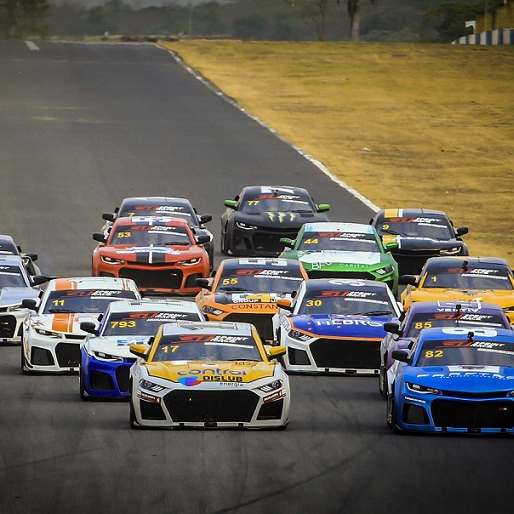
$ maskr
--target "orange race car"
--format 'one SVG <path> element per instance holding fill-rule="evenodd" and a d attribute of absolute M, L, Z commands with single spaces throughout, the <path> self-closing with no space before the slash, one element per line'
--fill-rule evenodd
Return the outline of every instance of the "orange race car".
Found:
<path fill-rule="evenodd" d="M 455 257 L 434 257 L 428 259 L 419 276 L 411 275 L 403 275 L 399 282 L 408 285 L 400 296 L 405 310 L 414 302 L 435 301 L 480 301 L 494 303 L 502 307 L 510 322 L 514 324 L 514 275 L 506 260 L 500 258 L 484 257 L 453 256 Z"/>
<path fill-rule="evenodd" d="M 308 277 L 302 265 L 296 260 L 273 258 L 231 258 L 222 261 L 214 277 L 210 279 L 198 279 L 197 283 L 203 287 L 195 300 L 206 316 L 209 321 L 227 321 L 248 322 L 255 325 L 260 335 L 264 340 L 269 342 L 273 340 L 272 317 L 278 310 L 276 302 L 277 298 L 291 298 L 291 294 L 296 291 L 302 282 Z"/>
<path fill-rule="evenodd" d="M 92 271 L 94 276 L 130 278 L 134 280 L 143 294 L 152 295 L 195 294 L 201 289 L 196 284 L 196 278 L 209 277 L 209 257 L 202 244 L 207 242 L 208 236 L 198 236 L 196 240 L 186 221 L 180 218 L 145 216 L 143 217 L 123 217 L 116 220 L 107 239 L 102 232 L 92 234 L 93 238 L 100 243 L 94 251 Z"/>

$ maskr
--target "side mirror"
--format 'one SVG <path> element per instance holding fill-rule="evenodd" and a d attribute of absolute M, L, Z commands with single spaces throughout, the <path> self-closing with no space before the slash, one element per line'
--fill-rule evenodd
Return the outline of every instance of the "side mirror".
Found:
<path fill-rule="evenodd" d="M 401 362 L 408 363 L 410 359 L 409 352 L 405 350 L 394 350 L 391 355 L 393 359 L 397 360 Z"/>
<path fill-rule="evenodd" d="M 290 299 L 284 298 L 280 298 L 278 299 L 277 299 L 276 303 L 278 307 L 288 311 L 292 312 L 292 305 L 291 307 L 292 302 Z"/>
<path fill-rule="evenodd" d="M 270 360 L 275 359 L 282 355 L 286 354 L 286 347 L 282 346 L 274 346 L 276 347 L 271 347 L 268 351 L 268 356 Z"/>
<path fill-rule="evenodd" d="M 148 350 L 148 345 L 144 344 L 134 344 L 134 343 L 129 346 L 129 352 L 133 354 L 144 359 L 146 359 Z"/>
<path fill-rule="evenodd" d="M 36 300 L 32 299 L 23 299 L 21 303 L 22 307 L 35 311 L 37 311 L 37 304 Z"/>
<path fill-rule="evenodd" d="M 57 277 L 46 275 L 36 275 L 32 277 L 31 278 L 31 282 L 33 286 L 36 286 L 47 282 Z"/>
<path fill-rule="evenodd" d="M 106 243 L 107 240 L 104 234 L 100 232 L 95 232 L 92 237 L 93 237 L 94 240 L 101 243 Z"/>
<path fill-rule="evenodd" d="M 212 215 L 208 214 L 202 214 L 204 215 L 199 215 L 198 218 L 201 224 L 207 223 L 211 221 L 212 221 Z"/>
<path fill-rule="evenodd" d="M 80 329 L 85 332 L 93 335 L 98 336 L 98 331 L 94 322 L 86 321 L 84 321 L 80 323 Z"/>
<path fill-rule="evenodd" d="M 201 235 L 195 238 L 198 245 L 202 245 L 207 243 L 210 241 L 210 237 L 207 235 Z"/>
<path fill-rule="evenodd" d="M 236 200 L 225 200 L 224 203 L 225 207 L 231 208 L 234 209 L 236 208 L 237 202 Z"/>
<path fill-rule="evenodd" d="M 384 247 L 387 252 L 397 249 L 399 246 L 398 241 L 394 240 L 396 241 L 388 241 L 384 243 Z"/>
<path fill-rule="evenodd" d="M 385 332 L 391 333 L 393 334 L 402 335 L 402 331 L 400 330 L 399 329 L 399 323 L 395 322 L 385 322 L 383 326 Z"/>
<path fill-rule="evenodd" d="M 468 233 L 469 231 L 468 227 L 460 227 L 455 230 L 456 235 L 459 237 Z"/>
<path fill-rule="evenodd" d="M 23 255 L 29 258 L 33 261 L 37 261 L 38 259 L 38 254 L 32 253 L 27 253 Z"/>
<path fill-rule="evenodd" d="M 280 242 L 285 244 L 291 247 L 293 247 L 295 242 L 295 240 L 288 238 L 280 238 Z"/>
<path fill-rule="evenodd" d="M 102 217 L 103 220 L 112 222 L 115 220 L 116 216 L 112 213 L 104 213 L 103 212 Z"/>
<path fill-rule="evenodd" d="M 403 285 L 409 285 L 416 286 L 418 281 L 418 280 L 417 276 L 413 275 L 402 275 L 399 280 L 399 283 Z"/>
<path fill-rule="evenodd" d="M 319 212 L 325 212 L 331 209 L 329 204 L 319 204 L 317 210 Z"/>
<path fill-rule="evenodd" d="M 211 281 L 207 278 L 196 278 L 195 283 L 196 285 L 205 289 L 211 290 Z"/>

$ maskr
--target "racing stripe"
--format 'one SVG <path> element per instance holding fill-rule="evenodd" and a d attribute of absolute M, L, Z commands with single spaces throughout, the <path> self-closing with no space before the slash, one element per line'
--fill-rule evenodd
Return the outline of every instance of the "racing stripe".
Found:
<path fill-rule="evenodd" d="M 77 289 L 77 284 L 69 279 L 61 278 L 62 279 L 57 279 L 55 283 L 55 290 L 64 290 Z"/>
<path fill-rule="evenodd" d="M 74 314 L 62 313 L 60 314 L 55 314 L 52 321 L 52 330 L 63 332 L 72 332 Z"/>
<path fill-rule="evenodd" d="M 390 218 L 401 217 L 401 214 L 402 210 L 394 209 L 386 209 L 384 212 L 384 218 Z"/>
<path fill-rule="evenodd" d="M 164 253 L 159 252 L 157 253 L 152 252 L 152 256 L 151 263 L 165 263 L 166 261 L 166 254 Z"/>

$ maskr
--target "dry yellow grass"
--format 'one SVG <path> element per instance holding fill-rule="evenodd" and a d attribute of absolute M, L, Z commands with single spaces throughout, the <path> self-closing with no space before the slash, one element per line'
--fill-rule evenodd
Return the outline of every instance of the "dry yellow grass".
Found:
<path fill-rule="evenodd" d="M 446 210 L 457 226 L 468 225 L 471 231 L 466 238 L 472 254 L 504 257 L 514 266 L 513 194 L 514 180 L 514 47 L 490 47 L 411 44 L 289 43 L 215 41 L 189 41 L 165 44 L 247 110 L 261 119 L 283 136 L 325 164 L 332 173 L 353 187 L 380 207 L 422 207 Z"/>

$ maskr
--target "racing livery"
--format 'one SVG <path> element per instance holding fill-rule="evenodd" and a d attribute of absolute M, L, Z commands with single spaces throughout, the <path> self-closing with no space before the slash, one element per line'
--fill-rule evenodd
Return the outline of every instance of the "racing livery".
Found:
<path fill-rule="evenodd" d="M 295 238 L 301 226 L 306 222 L 329 221 L 324 213 L 331 207 L 327 204 L 316 205 L 307 190 L 298 187 L 286 186 L 247 186 L 232 200 L 225 200 L 226 209 L 221 218 L 221 250 L 223 254 L 254 256 L 278 256 L 284 246 L 280 241 L 281 237 Z"/>
<path fill-rule="evenodd" d="M 182 322 L 162 324 L 151 346 L 134 344 L 130 346 L 131 352 L 139 357 L 131 369 L 130 427 L 135 428 L 141 427 L 168 428 L 178 427 L 263 428 L 285 428 L 288 422 L 290 395 L 288 378 L 280 364 L 273 360 L 284 353 L 285 348 L 275 347 L 266 352 L 254 326 L 245 323 L 211 322 Z"/>
<path fill-rule="evenodd" d="M 285 300 L 278 300 L 279 312 L 273 319 L 278 344 L 286 347 L 285 366 L 288 371 L 316 373 L 378 374 L 380 365 L 379 346 L 385 334 L 383 326 L 387 322 L 400 316 L 399 307 L 392 293 L 386 284 L 380 282 L 352 279 L 311 279 L 303 282 L 293 301 Z"/>
<path fill-rule="evenodd" d="M 462 241 L 461 236 L 468 233 L 468 227 L 455 228 L 445 212 L 436 210 L 417 208 L 409 208 L 407 209 L 387 209 L 379 211 L 369 222 L 377 231 L 386 245 L 391 242 L 397 243 L 391 251 L 393 256 L 398 263 L 401 274 L 418 274 L 428 258 L 439 256 L 469 255 L 468 246 Z"/>
<path fill-rule="evenodd" d="M 505 259 L 492 257 L 437 257 L 428 259 L 419 276 L 405 275 L 401 276 L 401 283 L 408 284 L 401 295 L 402 302 L 406 311 L 412 303 L 437 300 L 460 301 L 469 301 L 478 300 L 500 305 L 511 322 L 514 323 L 514 275 Z"/>
<path fill-rule="evenodd" d="M 195 294 L 201 289 L 196 284 L 196 278 L 207 277 L 209 273 L 209 258 L 202 244 L 208 236 L 199 236 L 196 240 L 186 220 L 170 217 L 134 216 L 116 219 L 107 240 L 102 232 L 93 234 L 93 238 L 100 243 L 95 250 L 93 256 L 93 276 L 131 278 L 136 282 L 141 292 L 147 295 Z"/>
<path fill-rule="evenodd" d="M 293 291 L 297 290 L 303 280 L 308 278 L 302 266 L 298 261 L 273 258 L 231 258 L 222 261 L 214 277 L 210 279 L 197 279 L 203 287 L 202 291 L 196 296 L 195 300 L 210 321 L 233 321 L 248 322 L 255 325 L 262 339 L 269 341 L 273 340 L 272 316 L 279 311 L 276 302 L 278 298 L 290 298 Z"/>
<path fill-rule="evenodd" d="M 130 197 L 123 199 L 121 205 L 115 209 L 113 213 L 105 213 L 101 216 L 106 222 L 102 230 L 107 238 L 114 222 L 118 218 L 122 217 L 145 216 L 168 216 L 185 219 L 192 230 L 195 236 L 208 236 L 209 239 L 203 244 L 209 256 L 211 269 L 212 268 L 214 255 L 213 235 L 204 225 L 213 219 L 211 214 L 203 214 L 199 215 L 189 200 L 185 198 L 173 197 L 157 196 L 155 197 Z"/>
<path fill-rule="evenodd" d="M 458 302 L 436 301 L 415 303 L 406 312 L 402 321 L 392 321 L 385 324 L 384 328 L 387 333 L 380 346 L 380 355 L 381 359 L 379 387 L 380 392 L 385 396 L 387 395 L 386 378 L 387 371 L 394 362 L 391 355 L 394 350 L 408 349 L 412 342 L 422 329 L 442 327 L 479 327 L 511 329 L 509 322 L 502 309 L 498 305 L 476 301 L 470 302 Z"/>
<path fill-rule="evenodd" d="M 140 294 L 134 281 L 127 279 L 96 277 L 55 278 L 49 282 L 40 300 L 28 299 L 23 301 L 22 305 L 30 310 L 23 321 L 21 353 L 21 369 L 26 373 L 78 373 L 80 354 L 80 344 L 87 334 L 79 327 L 83 321 L 96 321 L 99 315 L 105 311 L 110 302 L 122 299 L 141 299 Z"/>
<path fill-rule="evenodd" d="M 404 431 L 450 433 L 514 433 L 514 332 L 510 330 L 487 328 L 460 328 L 430 328 L 421 331 L 411 352 L 407 350 L 397 350 L 392 354 L 396 361 L 388 373 L 388 390 L 387 423 L 397 433 Z"/>
<path fill-rule="evenodd" d="M 389 252 L 391 248 L 396 247 L 396 242 L 391 242 L 384 246 L 375 229 L 369 225 L 356 223 L 322 222 L 320 223 L 305 223 L 300 230 L 296 239 L 282 238 L 281 241 L 287 245 L 280 257 L 299 260 L 306 270 L 310 278 L 356 278 L 370 280 L 376 280 L 387 283 L 396 296 L 398 289 L 398 267 L 396 262 Z"/>
<path fill-rule="evenodd" d="M 160 301 L 144 300 L 130 300 L 111 302 L 103 316 L 99 328 L 95 322 L 81 322 L 81 329 L 89 333 L 81 344 L 81 354 L 79 374 L 80 399 L 85 400 L 96 398 L 123 398 L 129 396 L 129 370 L 136 358 L 128 351 L 131 343 L 147 343 L 151 336 L 155 335 L 159 326 L 165 322 L 178 321 L 205 321 L 205 317 L 194 302 L 175 299 L 169 299 Z"/>
<path fill-rule="evenodd" d="M 0 256 L 0 341 L 4 343 L 19 343 L 21 339 L 22 321 L 29 311 L 21 305 L 24 299 L 34 299 L 38 297 L 40 290 L 38 285 L 48 281 L 51 277 L 40 275 L 29 277 L 22 259 L 20 255 L 6 255 L 4 254 Z"/>

